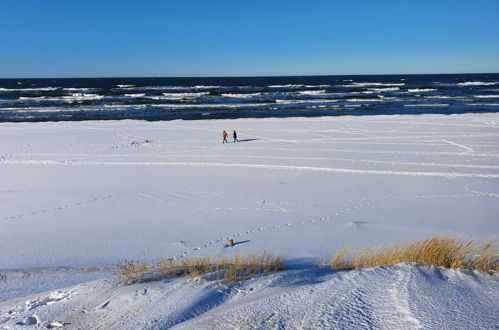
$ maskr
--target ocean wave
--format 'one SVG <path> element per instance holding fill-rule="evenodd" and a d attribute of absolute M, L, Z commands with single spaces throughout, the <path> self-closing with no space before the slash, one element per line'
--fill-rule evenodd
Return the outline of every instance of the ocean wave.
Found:
<path fill-rule="evenodd" d="M 87 87 L 84 87 L 80 88 L 63 88 L 63 91 L 70 91 L 68 92 L 74 91 L 72 92 L 81 91 L 93 91 L 97 89 L 93 88 Z"/>
<path fill-rule="evenodd" d="M 304 91 L 298 91 L 298 94 L 307 95 L 321 95 L 326 93 L 326 90 L 306 90 Z"/>
<path fill-rule="evenodd" d="M 261 96 L 263 94 L 261 93 L 249 93 L 245 94 L 241 93 L 221 93 L 223 94 L 219 94 L 224 97 L 239 98 L 249 98 L 257 96 Z"/>
<path fill-rule="evenodd" d="M 389 83 L 371 82 L 353 82 L 353 83 L 345 85 L 337 85 L 340 87 L 360 87 L 379 86 L 388 86 L 386 87 L 395 86 L 403 86 L 406 84 L 404 83 Z"/>
<path fill-rule="evenodd" d="M 437 91 L 437 89 L 431 88 L 415 88 L 413 89 L 408 89 L 407 91 L 411 93 L 418 92 L 430 92 Z"/>
<path fill-rule="evenodd" d="M 104 104 L 103 107 L 106 108 L 114 109 L 129 108 L 134 108 L 143 109 L 145 108 L 149 105 L 145 104 Z"/>
<path fill-rule="evenodd" d="M 212 85 L 195 85 L 197 86 L 193 86 L 189 88 L 200 89 L 212 89 L 221 88 L 224 86 Z"/>
<path fill-rule="evenodd" d="M 471 106 L 499 106 L 499 104 L 497 103 L 466 103 L 466 105 Z"/>
<path fill-rule="evenodd" d="M 74 94 L 65 96 L 53 97 L 49 96 L 29 97 L 19 97 L 19 100 L 45 101 L 49 101 L 58 102 L 60 101 L 65 102 L 82 101 L 93 100 L 98 100 L 103 98 L 105 96 L 94 94 L 88 94 L 76 93 Z"/>
<path fill-rule="evenodd" d="M 124 94 L 124 96 L 129 97 L 143 97 L 147 94 L 143 93 L 133 93 L 131 94 Z"/>
<path fill-rule="evenodd" d="M 304 85 L 302 84 L 289 84 L 285 85 L 272 85 L 266 86 L 269 88 L 297 88 L 304 87 Z"/>
<path fill-rule="evenodd" d="M 101 99 L 104 97 L 103 95 L 91 94 L 77 93 L 75 93 L 69 96 L 63 96 L 60 98 L 72 100 L 74 99 L 77 100 L 96 100 Z"/>
<path fill-rule="evenodd" d="M 257 107 L 261 107 L 267 105 L 275 105 L 275 103 L 247 103 L 243 104 L 227 103 L 217 103 L 211 104 L 206 104 L 149 104 L 148 106 L 154 107 L 158 107 L 172 109 L 195 108 L 236 108 Z"/>
<path fill-rule="evenodd" d="M 309 104 L 318 103 L 333 103 L 341 101 L 338 99 L 318 99 L 298 100 L 290 100 L 278 99 L 277 98 L 276 103 L 283 104 L 298 104 L 311 103 Z"/>
<path fill-rule="evenodd" d="M 121 89 L 132 89 L 136 91 L 148 91 L 152 90 L 163 91 L 173 90 L 190 91 L 201 89 L 215 89 L 224 87 L 222 86 L 200 85 L 192 86 L 185 86 L 165 85 L 161 85 L 159 86 L 145 86 L 137 87 L 129 88 L 131 87 Z"/>
<path fill-rule="evenodd" d="M 15 88 L 11 89 L 5 88 L 0 88 L 0 91 L 11 92 L 25 92 L 34 91 L 36 92 L 41 91 L 39 92 L 46 91 L 54 91 L 59 89 L 59 87 L 42 87 L 38 88 Z"/>
<path fill-rule="evenodd" d="M 155 90 L 159 91 L 166 90 L 190 90 L 194 89 L 192 87 L 178 86 L 173 86 L 166 85 L 162 86 L 149 86 L 133 87 L 121 88 L 121 89 L 137 91 L 143 92 L 142 91 L 151 91 Z"/>
<path fill-rule="evenodd" d="M 447 83 L 437 82 L 433 82 L 432 84 L 437 86 L 440 87 L 455 87 L 458 85 L 455 83 Z"/>
<path fill-rule="evenodd" d="M 119 87 L 117 88 L 130 88 L 135 87 L 135 85 L 119 84 L 115 86 Z"/>
<path fill-rule="evenodd" d="M 462 100 L 466 100 L 466 97 L 460 96 L 456 96 L 438 95 L 425 95 L 427 96 L 423 96 L 427 99 L 447 99 Z"/>
<path fill-rule="evenodd" d="M 12 111 L 16 111 L 20 108 L 14 107 L 0 107 L 0 112 L 7 112 Z"/>
<path fill-rule="evenodd" d="M 488 86 L 495 85 L 498 83 L 496 82 L 487 82 L 475 81 L 471 81 L 469 82 L 463 82 L 457 83 L 457 85 L 462 86 Z"/>
<path fill-rule="evenodd" d="M 55 108 L 47 107 L 39 108 L 41 107 L 37 108 L 23 108 L 16 110 L 16 114 L 23 113 L 51 113 L 60 114 L 70 112 L 81 112 L 81 109 L 77 108 L 74 108 L 74 109 L 66 107 L 62 109 L 60 108 Z"/>
<path fill-rule="evenodd" d="M 353 98 L 351 99 L 344 99 L 344 101 L 349 102 L 383 102 L 383 100 L 378 98 L 376 99 L 369 99 L 361 98 L 359 99 Z"/>
<path fill-rule="evenodd" d="M 145 99 L 156 100 L 181 100 L 182 98 L 175 97 L 159 96 L 144 96 Z"/>
<path fill-rule="evenodd" d="M 260 108 L 267 107 L 271 106 L 277 109 L 282 108 L 287 108 L 292 107 L 297 104 L 310 103 L 308 104 L 321 103 L 330 103 L 338 102 L 335 100 L 325 100 L 321 102 L 317 102 L 316 100 L 275 100 L 279 102 L 257 103 L 249 103 L 239 104 L 227 103 L 205 104 L 149 104 L 148 106 L 154 107 L 158 107 L 168 109 L 187 109 L 191 108 L 202 109 L 207 109 L 207 110 L 223 108 L 236 109 L 236 108 L 243 109 Z M 342 105 L 345 106 L 350 106 L 348 105 Z"/>
<path fill-rule="evenodd" d="M 199 97 L 205 95 L 210 94 L 207 92 L 194 92 L 190 93 L 184 92 L 186 93 L 162 93 L 166 98 L 167 99 L 190 99 Z"/>
<path fill-rule="evenodd" d="M 499 98 L 499 95 L 473 95 L 473 97 L 478 98 Z"/>
<path fill-rule="evenodd" d="M 401 89 L 398 87 L 386 87 L 384 88 L 369 88 L 367 89 L 369 90 L 363 93 L 367 93 L 369 91 L 376 92 L 385 92 L 394 91 L 398 91 Z"/>
<path fill-rule="evenodd" d="M 441 103 L 427 104 L 421 103 L 423 104 L 405 104 L 402 106 L 407 107 L 437 107 L 450 106 L 450 104 Z"/>
<path fill-rule="evenodd" d="M 327 88 L 332 86 L 328 84 L 324 84 L 322 85 L 303 85 L 303 87 L 308 88 Z"/>

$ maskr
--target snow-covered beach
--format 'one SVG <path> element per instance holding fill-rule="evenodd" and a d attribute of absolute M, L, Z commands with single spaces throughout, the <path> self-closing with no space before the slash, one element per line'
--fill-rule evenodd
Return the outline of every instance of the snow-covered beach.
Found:
<path fill-rule="evenodd" d="M 66 326 L 70 328 L 162 328 L 175 325 L 186 328 L 492 328 L 499 325 L 498 275 L 404 264 L 395 266 L 339 272 L 317 266 L 328 263 L 332 252 L 346 245 L 358 248 L 441 235 L 477 239 L 496 239 L 499 227 L 499 114 L 467 114 L 455 115 L 346 116 L 342 117 L 151 122 L 133 121 L 14 123 L 0 123 L 0 328 Z M 129 260 L 153 261 L 163 257 L 242 254 L 265 251 L 286 255 L 288 271 L 229 285 L 213 281 L 180 278 L 175 280 L 126 285 L 105 268 Z M 222 144 L 221 130 L 237 130 L 240 143 Z M 224 246 L 229 238 L 237 243 L 232 249 Z"/>

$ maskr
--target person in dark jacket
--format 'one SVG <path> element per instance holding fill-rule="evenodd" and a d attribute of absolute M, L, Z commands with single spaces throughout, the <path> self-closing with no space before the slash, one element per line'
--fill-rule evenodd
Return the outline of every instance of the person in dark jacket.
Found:
<path fill-rule="evenodd" d="M 235 130 L 233 132 L 233 138 L 234 142 L 233 140 L 234 144 L 235 142 L 239 142 L 237 138 L 237 134 Z"/>

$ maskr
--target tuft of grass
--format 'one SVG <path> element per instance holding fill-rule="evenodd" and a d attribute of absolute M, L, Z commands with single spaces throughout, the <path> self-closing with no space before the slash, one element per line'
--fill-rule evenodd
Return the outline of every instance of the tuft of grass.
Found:
<path fill-rule="evenodd" d="M 147 263 L 139 261 L 132 260 L 130 261 L 126 261 L 122 264 L 118 265 L 118 267 L 120 270 L 120 274 L 121 274 L 127 277 L 128 282 L 133 282 L 133 279 L 135 274 L 144 272 L 149 270 L 151 268 L 150 267 Z"/>
<path fill-rule="evenodd" d="M 126 276 L 128 283 L 132 283 L 157 280 L 182 276 L 199 277 L 209 274 L 216 274 L 215 278 L 220 280 L 235 281 L 241 280 L 261 274 L 283 270 L 285 258 L 283 256 L 270 254 L 265 253 L 255 253 L 247 255 L 237 255 L 230 257 L 223 257 L 215 258 L 211 256 L 193 257 L 181 259 L 164 259 L 158 263 L 154 264 L 148 264 L 136 261 L 130 261 L 118 266 L 120 270 L 120 274 Z"/>
<path fill-rule="evenodd" d="M 405 262 L 411 262 L 449 268 L 458 268 L 478 270 L 491 273 L 499 271 L 499 261 L 497 244 L 492 241 L 487 242 L 461 241 L 453 237 L 430 237 L 430 238 L 405 244 L 392 244 L 387 246 L 370 249 L 364 249 L 356 251 L 346 248 L 341 249 L 333 255 L 331 262 L 331 268 L 336 269 L 347 269 L 364 268 L 380 266 L 387 266 Z"/>
<path fill-rule="evenodd" d="M 495 272 L 499 271 L 499 266 L 497 248 L 497 243 L 492 241 L 488 241 L 486 242 L 482 242 L 478 248 L 477 253 L 474 257 L 473 264 L 473 269 L 475 269 L 487 272 Z"/>
<path fill-rule="evenodd" d="M 334 254 L 331 263 L 331 267 L 334 269 L 346 269 L 349 267 L 348 266 L 345 262 L 347 254 L 349 253 L 349 249 L 347 247 L 343 247 Z"/>
<path fill-rule="evenodd" d="M 272 255 L 265 253 L 262 254 L 254 253 L 249 255 L 236 255 L 230 258 L 225 258 L 221 264 L 225 268 L 224 277 L 225 280 L 234 281 L 247 278 L 260 274 L 284 270 L 284 257 L 277 255 Z"/>

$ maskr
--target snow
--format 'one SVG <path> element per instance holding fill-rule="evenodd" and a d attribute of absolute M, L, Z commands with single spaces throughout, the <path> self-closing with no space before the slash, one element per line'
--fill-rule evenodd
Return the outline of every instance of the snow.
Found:
<path fill-rule="evenodd" d="M 444 234 L 473 239 L 497 238 L 499 205 L 499 114 L 468 114 L 464 115 L 380 116 L 151 122 L 133 121 L 18 123 L 0 123 L 0 328 L 118 328 L 123 329 L 179 327 L 188 329 L 199 328 L 495 328 L 498 323 L 498 275 L 408 264 L 343 272 L 316 267 L 329 261 L 332 251 L 344 246 L 365 247 Z M 285 254 L 289 270 L 233 284 L 184 278 L 128 285 L 108 268 L 127 259 L 154 261 L 164 257 L 242 254 L 257 251 Z M 239 143 L 221 144 L 221 130 L 238 130 Z M 230 237 L 238 244 L 231 248 L 223 247 Z"/>
<path fill-rule="evenodd" d="M 31 328 L 41 328 L 65 326 L 73 329 L 163 329 L 172 327 L 180 329 L 266 329 L 270 328 L 293 329 L 369 329 L 373 328 L 394 329 L 493 329 L 499 321 L 497 310 L 499 282 L 497 277 L 477 272 L 457 270 L 447 270 L 409 264 L 348 271 L 335 271 L 325 268 L 313 268 L 289 270 L 236 283 L 222 283 L 204 278 L 198 279 L 183 278 L 125 285 L 116 278 L 104 278 L 16 299 L 0 302 L 0 328 L 22 327 L 31 324 Z"/>

